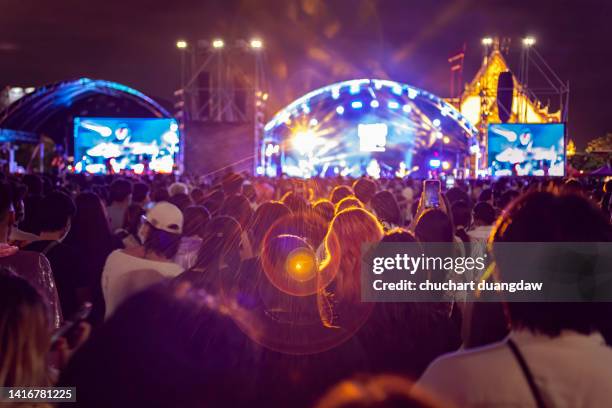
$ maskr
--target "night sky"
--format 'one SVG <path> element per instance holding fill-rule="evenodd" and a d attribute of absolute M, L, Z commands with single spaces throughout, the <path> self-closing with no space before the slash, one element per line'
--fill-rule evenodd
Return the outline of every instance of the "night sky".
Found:
<path fill-rule="evenodd" d="M 612 1 L 532 1 L 334 0 L 175 0 L 171 1 L 113 0 L 0 0 L 0 85 L 30 86 L 81 76 L 113 80 L 136 88 L 154 97 L 171 101 L 179 83 L 179 54 L 174 42 L 181 37 L 191 41 L 221 36 L 227 41 L 258 36 L 264 40 L 268 60 L 267 71 L 272 86 L 270 104 L 274 111 L 307 91 L 339 80 L 363 77 L 385 77 L 414 85 L 445 97 L 449 92 L 449 69 L 447 58 L 467 44 L 465 79 L 471 79 L 480 64 L 482 56 L 481 37 L 497 35 L 512 38 L 514 50 L 508 57 L 511 66 L 518 70 L 520 38 L 532 34 L 537 40 L 537 48 L 562 79 L 570 82 L 569 136 L 582 148 L 589 139 L 611 132 L 612 94 Z"/>

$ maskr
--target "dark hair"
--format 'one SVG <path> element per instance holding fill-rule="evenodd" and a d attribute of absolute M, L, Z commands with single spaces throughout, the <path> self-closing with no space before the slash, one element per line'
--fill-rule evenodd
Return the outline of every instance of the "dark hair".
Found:
<path fill-rule="evenodd" d="M 376 193 L 377 189 L 376 183 L 372 180 L 368 178 L 362 177 L 354 181 L 353 185 L 354 195 L 363 203 L 367 205 Z"/>
<path fill-rule="evenodd" d="M 491 225 L 495 222 L 496 216 L 495 209 L 487 202 L 482 201 L 477 203 L 474 207 L 473 212 L 474 221 L 478 220 L 482 222 L 486 225 Z"/>
<path fill-rule="evenodd" d="M 253 211 L 247 198 L 243 195 L 234 195 L 226 198 L 220 210 L 220 214 L 226 215 L 232 217 L 238 221 L 242 229 L 246 229 L 248 227 Z"/>
<path fill-rule="evenodd" d="M 401 215 L 399 206 L 393 194 L 385 190 L 386 191 L 381 191 L 375 194 L 371 201 L 371 206 L 379 220 L 390 224 L 401 225 Z"/>
<path fill-rule="evenodd" d="M 122 202 L 126 200 L 132 192 L 132 185 L 130 181 L 125 179 L 116 179 L 111 183 L 110 188 L 110 193 L 109 200 L 110 204 L 117 202 Z"/>
<path fill-rule="evenodd" d="M 386 243 L 416 243 L 417 241 L 413 234 L 406 230 L 401 228 L 394 228 L 386 233 L 381 241 L 381 242 Z"/>
<path fill-rule="evenodd" d="M 453 242 L 453 238 L 454 234 L 452 222 L 446 213 L 439 209 L 428 209 L 418 218 L 415 230 L 415 235 L 419 242 Z"/>
<path fill-rule="evenodd" d="M 241 316 L 234 306 L 226 306 L 223 300 L 195 288 L 183 280 L 159 283 L 126 300 L 109 319 L 75 354 L 62 374 L 59 383 L 63 386 L 76 386 L 79 390 L 79 402 L 84 406 L 116 407 L 141 406 L 171 406 L 193 408 L 204 406 L 249 406 L 250 400 L 257 398 L 257 376 L 262 375 L 258 361 L 260 348 L 239 329 L 233 319 Z M 113 393 L 99 393 L 100 387 L 113 389 Z M 241 320 L 241 327 L 248 327 L 250 322 Z"/>
<path fill-rule="evenodd" d="M 343 185 L 339 185 L 339 186 L 334 187 L 330 195 L 330 201 L 335 205 L 345 197 L 353 195 L 353 191 L 351 187 Z"/>
<path fill-rule="evenodd" d="M 65 194 L 56 191 L 43 198 L 42 207 L 44 210 L 40 218 L 40 231 L 47 232 L 54 231 L 58 231 L 66 227 L 76 212 L 76 208 L 71 198 Z"/>
<path fill-rule="evenodd" d="M 145 253 L 149 251 L 164 257 L 169 260 L 173 259 L 178 251 L 181 238 L 181 235 L 169 233 L 169 232 L 157 229 L 150 224 L 149 225 L 149 229 L 143 245 L 145 249 Z"/>
<path fill-rule="evenodd" d="M 141 203 L 146 200 L 147 196 L 149 193 L 149 187 L 147 184 L 139 182 L 139 183 L 134 184 L 133 187 L 132 200 L 137 203 Z"/>
<path fill-rule="evenodd" d="M 43 191 L 43 179 L 37 175 L 31 174 L 27 174 L 23 177 L 22 181 L 27 187 L 28 191 L 28 195 L 33 196 L 38 196 L 42 195 Z"/>
<path fill-rule="evenodd" d="M 201 206 L 189 206 L 183 211 L 184 219 L 183 231 L 183 235 L 188 237 L 191 236 L 196 236 L 203 238 L 206 225 L 210 219 L 210 215 L 208 211 L 205 207 Z"/>
<path fill-rule="evenodd" d="M 460 226 L 466 228 L 471 224 L 471 212 L 469 206 L 467 202 L 462 200 L 460 200 L 453 203 L 451 207 L 452 217 L 453 215 L 453 221 L 456 227 Z"/>
<path fill-rule="evenodd" d="M 612 242 L 612 227 L 601 211 L 585 198 L 572 194 L 561 194 L 550 192 L 532 192 L 521 197 L 504 212 L 498 222 L 492 235 L 493 242 Z M 544 303 L 512 302 L 506 305 L 514 327 L 522 327 L 551 336 L 558 336 L 564 329 L 572 330 L 585 334 L 600 329 L 600 325 L 609 319 L 609 304 L 598 302 L 564 303 L 552 302 Z M 506 262 L 516 263 L 516 259 L 509 260 L 496 256 L 496 262 L 502 278 L 507 266 Z"/>
<path fill-rule="evenodd" d="M 207 208 L 211 215 L 214 216 L 218 213 L 222 206 L 224 201 L 224 193 L 220 190 L 213 190 L 205 197 L 203 201 L 203 205 Z"/>
<path fill-rule="evenodd" d="M 478 201 L 482 202 L 486 202 L 490 201 L 493 197 L 493 193 L 492 189 L 488 188 L 482 190 L 478 198 Z"/>
<path fill-rule="evenodd" d="M 193 203 L 189 195 L 184 193 L 177 193 L 168 198 L 166 201 L 174 205 L 182 211 L 183 211 L 188 207 L 193 205 Z"/>
<path fill-rule="evenodd" d="M 166 201 L 170 198 L 169 192 L 165 186 L 160 186 L 153 188 L 153 189 L 150 196 L 152 201 L 156 203 Z"/>
<path fill-rule="evenodd" d="M 230 196 L 240 194 L 242 186 L 244 179 L 240 174 L 234 173 L 229 173 L 224 176 L 222 180 L 222 184 L 223 190 L 226 196 Z"/>
<path fill-rule="evenodd" d="M 451 187 L 445 194 L 446 197 L 448 201 L 451 205 L 458 201 L 464 201 L 468 204 L 470 202 L 468 194 L 465 191 L 458 187 Z"/>
<path fill-rule="evenodd" d="M 125 212 L 123 223 L 123 229 L 133 236 L 137 236 L 139 225 L 140 227 L 141 217 L 146 213 L 139 204 L 132 204 L 128 206 Z"/>
<path fill-rule="evenodd" d="M 335 213 L 334 208 L 334 204 L 330 200 L 324 199 L 320 199 L 313 204 L 313 208 L 314 212 L 318 215 L 324 220 L 329 223 L 332 220 Z"/>
<path fill-rule="evenodd" d="M 204 191 L 200 188 L 197 187 L 192 190 L 190 195 L 192 200 L 194 204 L 198 206 L 203 205 L 205 197 Z"/>
<path fill-rule="evenodd" d="M 250 234 L 253 240 L 253 246 L 259 248 L 263 243 L 264 238 L 266 234 L 275 223 L 284 218 L 290 216 L 291 213 L 287 206 L 281 202 L 275 201 L 271 202 L 266 202 L 260 205 L 254 213 L 250 227 Z"/>
<path fill-rule="evenodd" d="M 285 204 L 293 213 L 299 213 L 307 211 L 309 208 L 309 204 L 307 200 L 303 196 L 299 195 L 292 191 L 288 191 L 281 199 L 281 202 Z"/>
<path fill-rule="evenodd" d="M 233 218 L 228 216 L 218 216 L 213 218 L 207 223 L 204 233 L 204 239 L 197 258 L 194 268 L 206 270 L 210 268 L 214 269 L 218 269 L 220 260 L 223 258 L 226 260 L 239 261 L 238 254 L 242 230 L 239 223 Z"/>
<path fill-rule="evenodd" d="M 11 188 L 9 184 L 5 182 L 0 182 L 0 219 L 4 219 L 6 215 L 12 208 L 12 203 L 13 201 L 12 196 L 12 192 Z"/>

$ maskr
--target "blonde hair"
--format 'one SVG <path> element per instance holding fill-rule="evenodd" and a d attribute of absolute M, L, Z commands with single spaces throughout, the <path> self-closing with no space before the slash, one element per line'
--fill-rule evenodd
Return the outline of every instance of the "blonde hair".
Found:
<path fill-rule="evenodd" d="M 0 386 L 9 387 L 21 387 L 44 386 L 49 385 L 49 381 L 46 360 L 46 354 L 49 349 L 49 326 L 46 306 L 40 294 L 24 279 L 6 271 L 0 270 L 0 357 Z"/>
<path fill-rule="evenodd" d="M 338 297 L 355 301 L 359 301 L 360 293 L 360 272 L 362 255 L 362 248 L 364 244 L 376 244 L 384 237 L 384 231 L 382 225 L 373 214 L 362 208 L 353 207 L 341 211 L 332 219 L 328 232 L 325 238 L 326 257 L 323 268 L 338 264 L 338 271 L 336 275 L 336 287 Z"/>

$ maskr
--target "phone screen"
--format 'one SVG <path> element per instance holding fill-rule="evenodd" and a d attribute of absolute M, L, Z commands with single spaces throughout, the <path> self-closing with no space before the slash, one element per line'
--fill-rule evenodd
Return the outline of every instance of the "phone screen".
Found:
<path fill-rule="evenodd" d="M 446 179 L 446 188 L 449 189 L 455 186 L 455 177 L 452 175 L 448 175 Z"/>
<path fill-rule="evenodd" d="M 439 200 L 440 186 L 440 180 L 426 180 L 422 183 L 424 183 L 423 193 L 424 195 L 424 204 L 426 208 L 436 208 L 440 206 Z"/>

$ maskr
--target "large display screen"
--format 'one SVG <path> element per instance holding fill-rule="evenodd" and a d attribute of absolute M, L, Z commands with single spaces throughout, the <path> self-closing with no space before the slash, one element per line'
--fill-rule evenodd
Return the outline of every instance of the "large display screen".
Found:
<path fill-rule="evenodd" d="M 179 132 L 176 120 L 164 118 L 117 118 L 75 117 L 74 122 L 74 142 L 75 172 L 99 173 L 118 173 L 129 171 L 139 174 L 152 172 L 169 173 L 173 171 L 175 163 L 179 150 Z"/>
<path fill-rule="evenodd" d="M 488 131 L 488 165 L 493 176 L 563 176 L 565 165 L 565 125 L 561 123 L 539 124 L 506 123 L 508 124 L 490 124 Z"/>

